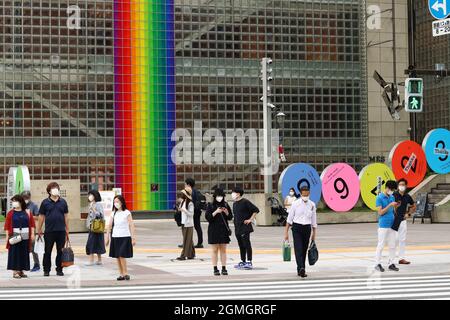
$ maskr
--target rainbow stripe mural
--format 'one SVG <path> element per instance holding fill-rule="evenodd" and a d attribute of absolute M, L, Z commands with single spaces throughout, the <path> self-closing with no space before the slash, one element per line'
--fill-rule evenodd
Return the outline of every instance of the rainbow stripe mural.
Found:
<path fill-rule="evenodd" d="M 170 141 L 171 134 L 175 127 L 175 109 L 174 22 L 174 11 L 173 0 L 114 0 L 114 47 L 115 99 L 115 186 L 121 188 L 130 210 L 166 210 L 172 207 L 176 197 L 175 164 L 171 163 L 170 155 L 174 143 Z"/>

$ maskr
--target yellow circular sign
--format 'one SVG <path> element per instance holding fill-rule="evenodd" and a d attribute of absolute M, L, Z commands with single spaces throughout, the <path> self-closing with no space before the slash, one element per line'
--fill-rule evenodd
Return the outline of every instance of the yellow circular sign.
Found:
<path fill-rule="evenodd" d="M 372 210 L 376 210 L 376 198 L 384 189 L 385 183 L 390 180 L 394 180 L 395 182 L 395 177 L 391 169 L 386 165 L 382 163 L 375 163 L 366 166 L 362 170 L 359 175 L 360 184 L 361 190 L 361 196 L 365 204 Z"/>

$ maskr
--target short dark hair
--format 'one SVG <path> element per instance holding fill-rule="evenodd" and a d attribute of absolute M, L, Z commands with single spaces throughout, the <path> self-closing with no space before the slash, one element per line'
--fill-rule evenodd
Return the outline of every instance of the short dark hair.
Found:
<path fill-rule="evenodd" d="M 50 195 L 50 191 L 54 188 L 56 188 L 60 189 L 60 187 L 58 183 L 56 182 L 52 182 L 48 184 L 46 190 L 49 195 Z"/>
<path fill-rule="evenodd" d="M 126 201 L 125 203 L 125 198 L 121 195 L 116 195 L 113 200 L 113 204 L 114 203 L 115 198 L 116 199 L 119 199 L 120 203 L 121 201 L 122 207 L 122 211 L 123 211 L 127 210 Z M 117 210 L 117 208 L 113 205 L 113 209 L 115 213 Z"/>
<path fill-rule="evenodd" d="M 402 179 L 398 180 L 397 184 L 399 184 L 403 182 L 404 182 L 406 186 L 408 183 L 406 179 L 404 178 L 400 178 Z"/>
<path fill-rule="evenodd" d="M 239 193 L 241 197 L 242 195 L 243 197 L 244 192 L 243 188 L 239 186 L 236 186 L 233 190 L 232 188 L 232 192 Z"/>
<path fill-rule="evenodd" d="M 21 207 L 22 210 L 26 210 L 27 206 L 24 199 L 21 195 L 16 195 L 11 198 L 11 201 L 16 201 L 20 203 Z"/>
<path fill-rule="evenodd" d="M 26 190 L 22 192 L 21 195 L 24 199 L 30 199 L 31 197 L 31 192 L 27 190 Z"/>
<path fill-rule="evenodd" d="M 88 193 L 88 195 L 93 195 L 94 197 L 95 202 L 100 202 L 102 201 L 100 193 L 96 190 L 90 190 Z"/>
<path fill-rule="evenodd" d="M 223 189 L 221 188 L 217 188 L 214 190 L 213 197 L 221 196 L 225 197 L 225 193 Z"/>
<path fill-rule="evenodd" d="M 396 190 L 397 188 L 397 182 L 392 180 L 388 180 L 390 181 L 387 181 L 385 187 L 389 188 L 391 190 Z"/>
<path fill-rule="evenodd" d="M 305 186 L 302 186 L 300 189 L 300 194 L 305 191 L 309 192 L 310 191 L 309 187 Z"/>
<path fill-rule="evenodd" d="M 195 187 L 195 180 L 192 178 L 187 178 L 185 181 L 185 183 L 193 188 Z"/>

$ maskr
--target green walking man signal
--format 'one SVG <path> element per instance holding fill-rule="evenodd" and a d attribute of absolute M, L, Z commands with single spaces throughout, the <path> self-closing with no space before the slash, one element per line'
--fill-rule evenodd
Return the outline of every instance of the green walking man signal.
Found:
<path fill-rule="evenodd" d="M 405 82 L 405 110 L 408 112 L 423 112 L 423 79 L 419 78 L 407 78 Z"/>

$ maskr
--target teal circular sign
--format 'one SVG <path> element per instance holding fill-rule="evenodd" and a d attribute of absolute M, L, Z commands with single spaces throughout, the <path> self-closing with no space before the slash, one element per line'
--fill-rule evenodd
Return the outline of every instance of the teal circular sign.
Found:
<path fill-rule="evenodd" d="M 446 174 L 450 173 L 450 131 L 443 128 L 438 128 L 430 131 L 425 137 L 422 144 L 422 147 L 425 153 L 427 161 L 429 166 L 435 173 L 442 174 Z"/>

